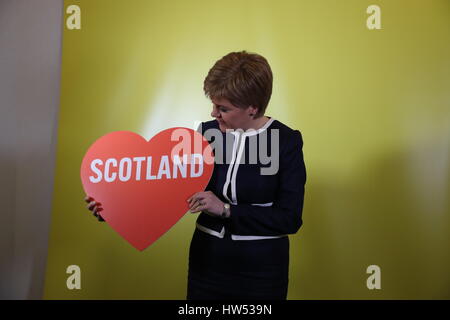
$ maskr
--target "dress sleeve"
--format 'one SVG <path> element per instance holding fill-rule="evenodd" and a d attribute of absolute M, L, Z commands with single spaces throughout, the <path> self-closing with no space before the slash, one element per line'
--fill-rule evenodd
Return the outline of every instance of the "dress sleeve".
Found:
<path fill-rule="evenodd" d="M 304 162 L 302 149 L 303 145 L 302 134 L 296 129 L 288 142 L 280 153 L 279 165 L 280 164 L 278 173 L 279 177 L 279 187 L 274 201 L 271 207 L 266 207 L 256 206 L 249 204 L 243 204 L 231 205 L 231 215 L 229 219 L 229 225 L 232 233 L 238 235 L 273 236 L 297 233 L 302 224 L 302 215 L 306 177 L 306 170 Z"/>
<path fill-rule="evenodd" d="M 198 132 L 203 135 L 203 122 L 201 122 L 198 126 L 196 130 Z"/>

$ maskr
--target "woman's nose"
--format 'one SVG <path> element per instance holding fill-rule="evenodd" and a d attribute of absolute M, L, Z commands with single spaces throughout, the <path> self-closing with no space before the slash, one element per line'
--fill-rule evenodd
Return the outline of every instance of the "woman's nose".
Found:
<path fill-rule="evenodd" d="M 215 118 L 217 118 L 221 115 L 220 114 L 214 107 L 211 113 L 211 116 Z"/>

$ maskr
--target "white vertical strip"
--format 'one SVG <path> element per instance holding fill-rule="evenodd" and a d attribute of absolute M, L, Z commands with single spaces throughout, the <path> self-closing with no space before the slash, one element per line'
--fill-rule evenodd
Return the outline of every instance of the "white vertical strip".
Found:
<path fill-rule="evenodd" d="M 242 138 L 240 139 L 239 150 L 237 156 L 237 157 L 232 175 L 231 182 L 231 194 L 233 202 L 233 204 L 237 204 L 236 184 L 236 177 L 238 169 L 240 164 L 240 160 L 242 156 L 244 147 L 245 147 L 245 141 L 246 135 L 242 135 Z"/>
<path fill-rule="evenodd" d="M 226 180 L 223 189 L 223 195 L 229 202 L 233 202 L 228 198 L 227 193 L 228 185 L 230 184 L 230 180 L 232 171 L 236 156 L 236 150 L 238 145 L 239 139 L 239 133 L 235 132 L 231 132 L 235 137 L 233 144 L 232 158 L 228 168 Z"/>

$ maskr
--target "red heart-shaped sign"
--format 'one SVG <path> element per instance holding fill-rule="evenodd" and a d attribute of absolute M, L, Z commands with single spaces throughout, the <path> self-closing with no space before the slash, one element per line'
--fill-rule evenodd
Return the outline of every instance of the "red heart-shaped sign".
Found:
<path fill-rule="evenodd" d="M 164 130 L 160 132 L 147 142 L 144 138 L 135 133 L 127 131 L 119 131 L 110 133 L 100 138 L 91 145 L 83 159 L 81 167 L 81 179 L 85 193 L 102 204 L 101 215 L 109 225 L 135 248 L 142 251 L 154 242 L 173 226 L 189 209 L 187 199 L 196 192 L 204 190 L 212 175 L 214 164 L 214 157 L 211 147 L 208 142 L 200 133 L 188 128 L 177 127 Z"/>

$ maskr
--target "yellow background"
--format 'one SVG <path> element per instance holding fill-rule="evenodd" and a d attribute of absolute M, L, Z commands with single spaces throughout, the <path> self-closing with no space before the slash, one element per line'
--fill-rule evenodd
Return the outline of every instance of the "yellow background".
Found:
<path fill-rule="evenodd" d="M 45 299 L 184 299 L 186 294 L 188 250 L 195 224 L 196 215 L 187 215 L 158 241 L 143 252 L 135 250 L 106 224 L 98 223 L 85 207 L 79 173 L 82 157 L 91 143 L 104 134 L 117 130 L 130 130 L 149 138 L 159 131 L 174 126 L 195 127 L 195 121 L 210 121 L 211 104 L 202 93 L 203 79 L 214 62 L 231 51 L 247 50 L 261 54 L 269 60 L 274 74 L 274 92 L 266 114 L 302 132 L 308 177 L 303 215 L 304 224 L 297 235 L 291 236 L 291 251 L 289 299 L 450 299 L 449 169 L 450 135 L 450 0 L 423 1 L 419 0 L 271 1 L 227 1 L 65 0 L 65 8 L 74 3 L 81 7 L 82 29 L 77 31 L 64 28 L 61 95 L 55 188 L 45 291 Z M 380 5 L 382 30 L 370 30 L 366 27 L 367 7 L 373 4 Z M 66 268 L 73 263 L 81 268 L 81 290 L 68 290 Z M 373 263 L 381 268 L 381 290 L 368 290 L 366 268 Z"/>

